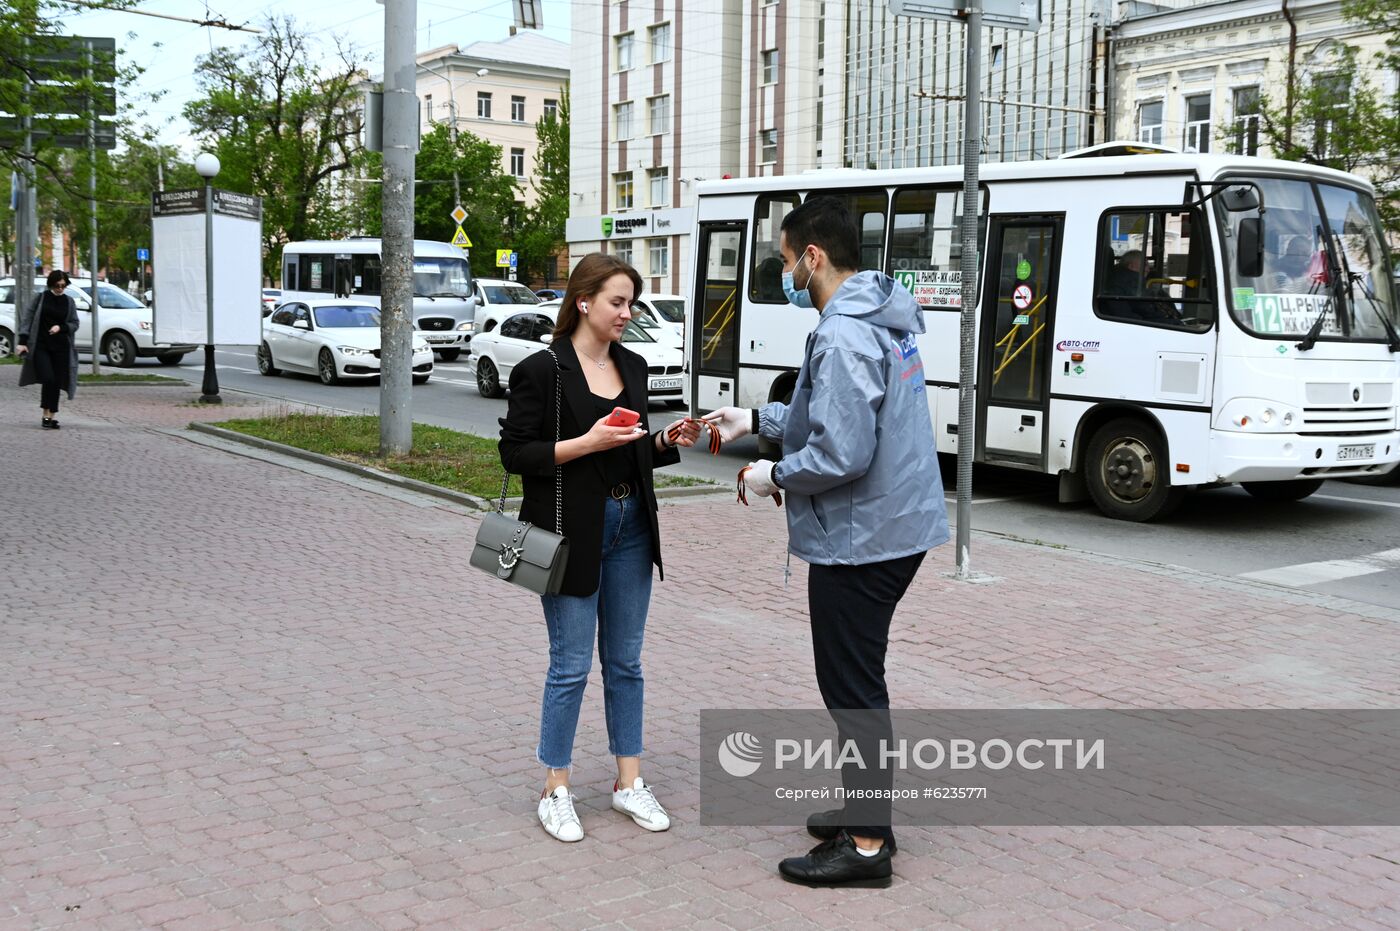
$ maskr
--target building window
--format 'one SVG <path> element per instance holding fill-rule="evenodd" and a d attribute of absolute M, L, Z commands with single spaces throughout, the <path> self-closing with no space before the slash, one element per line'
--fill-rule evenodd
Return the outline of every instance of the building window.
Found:
<path fill-rule="evenodd" d="M 616 64 L 615 71 L 620 72 L 627 71 L 632 68 L 633 33 L 629 32 L 615 36 L 614 41 L 615 60 Z"/>
<path fill-rule="evenodd" d="M 649 251 L 649 274 L 654 277 L 665 276 L 669 274 L 669 245 L 666 239 L 652 239 L 648 241 Z"/>
<path fill-rule="evenodd" d="M 522 96 L 511 96 L 511 120 L 515 122 L 525 122 L 525 98 Z"/>
<path fill-rule="evenodd" d="M 760 162 L 766 164 L 776 163 L 777 159 L 777 129 L 768 129 L 761 132 L 761 149 Z"/>
<path fill-rule="evenodd" d="M 1161 145 L 1163 137 L 1163 102 L 1158 100 L 1140 104 L 1138 110 L 1138 141 L 1152 144 Z"/>
<path fill-rule="evenodd" d="M 1233 93 L 1234 127 L 1234 154 L 1253 156 L 1258 154 L 1260 121 L 1260 89 L 1257 85 L 1235 89 Z"/>
<path fill-rule="evenodd" d="M 1313 150 L 1317 157 L 1325 159 L 1333 158 L 1338 154 L 1335 139 L 1334 127 L 1339 116 L 1345 113 L 1349 102 L 1350 90 L 1350 78 L 1347 74 L 1333 73 L 1319 75 L 1313 79 L 1319 90 L 1318 99 L 1332 102 L 1328 112 L 1320 113 L 1315 121 Z"/>
<path fill-rule="evenodd" d="M 632 123 L 633 104 L 629 102 L 614 104 L 614 133 L 616 141 L 625 141 L 631 139 L 633 134 Z"/>
<path fill-rule="evenodd" d="M 552 99 L 545 99 L 543 102 L 543 115 L 546 120 L 558 120 L 558 111 L 559 105 L 558 100 Z"/>
<path fill-rule="evenodd" d="M 614 175 L 615 198 L 615 208 L 619 210 L 628 210 L 634 208 L 634 199 L 633 176 L 631 172 L 622 172 Z"/>
<path fill-rule="evenodd" d="M 669 95 L 662 95 L 648 99 L 649 134 L 656 135 L 667 132 L 669 128 Z"/>
<path fill-rule="evenodd" d="M 491 111 L 492 94 L 489 92 L 477 92 L 477 115 L 479 119 L 492 119 Z"/>
<path fill-rule="evenodd" d="M 671 23 L 664 23 L 650 27 L 649 32 L 650 56 L 650 62 L 654 64 L 670 60 L 671 56 Z"/>
<path fill-rule="evenodd" d="M 667 168 L 660 168 L 648 170 L 649 194 L 649 207 L 665 207 L 668 203 L 669 172 Z"/>
<path fill-rule="evenodd" d="M 776 48 L 762 52 L 762 84 L 768 85 L 777 83 L 779 53 Z"/>
<path fill-rule="evenodd" d="M 1186 116 L 1183 148 L 1187 151 L 1194 151 L 1204 154 L 1210 151 L 1211 94 L 1201 94 L 1186 97 Z"/>
<path fill-rule="evenodd" d="M 523 148 L 512 148 L 510 151 L 510 173 L 515 177 L 519 179 L 525 178 L 525 152 Z"/>
<path fill-rule="evenodd" d="M 634 257 L 633 244 L 631 240 L 619 240 L 612 243 L 612 254 L 617 258 L 629 265 L 634 265 Z"/>
<path fill-rule="evenodd" d="M 432 95 L 425 95 L 424 104 L 425 115 L 427 123 L 431 124 L 433 121 L 433 100 Z"/>

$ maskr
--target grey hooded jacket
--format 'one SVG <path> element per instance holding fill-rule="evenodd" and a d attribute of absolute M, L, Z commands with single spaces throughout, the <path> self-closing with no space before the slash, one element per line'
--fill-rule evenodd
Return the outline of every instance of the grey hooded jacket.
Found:
<path fill-rule="evenodd" d="M 920 553 L 947 541 L 950 534 L 921 361 L 914 336 L 925 331 L 921 311 L 909 292 L 881 272 L 865 271 L 847 278 L 829 301 L 810 337 L 790 404 L 770 403 L 759 410 L 760 434 L 782 443 L 782 457 L 773 474 L 786 494 L 790 552 L 809 563 L 823 565 L 861 565 Z"/>

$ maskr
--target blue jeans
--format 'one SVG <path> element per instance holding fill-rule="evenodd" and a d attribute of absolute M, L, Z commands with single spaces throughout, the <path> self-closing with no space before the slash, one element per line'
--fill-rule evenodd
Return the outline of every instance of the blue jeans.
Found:
<path fill-rule="evenodd" d="M 580 708 L 591 665 L 595 630 L 604 686 L 604 701 L 610 753 L 615 756 L 639 756 L 643 753 L 642 736 L 644 686 L 640 656 L 652 582 L 651 534 L 643 500 L 634 495 L 619 501 L 610 498 L 605 502 L 600 585 L 590 596 L 544 595 L 542 601 L 550 639 L 550 662 L 543 695 L 538 761 L 549 768 L 569 768 Z"/>

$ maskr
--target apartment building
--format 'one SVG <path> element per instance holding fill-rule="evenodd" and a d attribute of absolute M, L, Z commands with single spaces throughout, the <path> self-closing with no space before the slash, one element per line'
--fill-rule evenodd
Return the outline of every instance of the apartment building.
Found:
<path fill-rule="evenodd" d="M 624 258 L 641 272 L 649 291 L 684 294 L 689 265 L 694 186 L 699 180 L 798 172 L 840 162 L 840 87 L 828 86 L 826 56 L 840 54 L 840 31 L 826 15 L 840 4 L 798 0 L 602 0 L 574 6 L 572 30 L 573 114 L 571 129 L 571 185 L 574 201 L 566 230 L 572 264 L 591 251 L 605 251 Z"/>
<path fill-rule="evenodd" d="M 418 55 L 417 89 L 424 134 L 436 124 L 455 120 L 459 132 L 466 131 L 501 147 L 502 169 L 520 180 L 525 204 L 532 204 L 535 198 L 534 169 L 537 144 L 535 124 L 544 115 L 556 109 L 569 84 L 569 45 L 532 30 L 523 30 L 501 41 L 478 41 L 464 47 L 455 44 L 438 47 Z"/>

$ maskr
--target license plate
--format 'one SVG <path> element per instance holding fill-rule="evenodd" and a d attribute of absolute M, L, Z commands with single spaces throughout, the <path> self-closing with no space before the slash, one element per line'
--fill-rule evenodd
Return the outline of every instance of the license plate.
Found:
<path fill-rule="evenodd" d="M 455 341 L 456 337 L 452 335 L 427 335 L 426 338 L 429 343 L 449 343 Z"/>
<path fill-rule="evenodd" d="M 1375 444 L 1340 446 L 1337 452 L 1337 461 L 1363 460 L 1374 458 L 1375 450 Z"/>
<path fill-rule="evenodd" d="M 651 389 L 655 390 L 676 389 L 681 387 L 681 378 L 659 378 L 651 380 Z"/>

